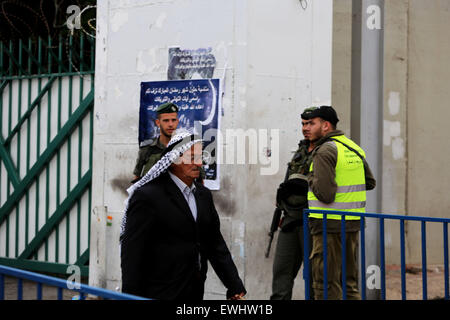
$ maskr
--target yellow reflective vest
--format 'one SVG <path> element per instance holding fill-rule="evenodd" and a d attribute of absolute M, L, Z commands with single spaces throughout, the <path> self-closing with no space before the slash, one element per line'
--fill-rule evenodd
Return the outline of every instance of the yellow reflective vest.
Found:
<path fill-rule="evenodd" d="M 365 212 L 366 200 L 366 189 L 364 165 L 362 159 L 354 152 L 350 150 L 340 142 L 333 141 L 330 143 L 335 143 L 337 148 L 337 160 L 335 169 L 336 173 L 335 179 L 337 186 L 337 190 L 334 202 L 327 204 L 320 201 L 310 189 L 308 193 L 308 209 L 321 210 L 349 211 L 352 212 Z M 354 149 L 365 158 L 365 153 L 357 144 L 343 135 L 338 136 L 333 136 L 332 139 L 340 141 Z M 327 219 L 341 220 L 341 215 L 328 214 Z M 324 215 L 319 213 L 310 213 L 309 217 L 322 219 Z M 352 216 L 345 216 L 345 220 L 360 220 L 360 217 Z M 310 172 L 314 171 L 313 170 L 314 159 L 310 167 Z"/>

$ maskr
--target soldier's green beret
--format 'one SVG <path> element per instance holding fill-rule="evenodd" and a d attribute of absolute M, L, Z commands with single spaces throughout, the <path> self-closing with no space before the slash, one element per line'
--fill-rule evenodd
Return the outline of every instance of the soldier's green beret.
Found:
<path fill-rule="evenodd" d="M 163 103 L 165 104 L 161 104 L 156 110 L 156 112 L 157 114 L 170 113 L 178 112 L 178 107 L 176 104 L 172 103 Z"/>

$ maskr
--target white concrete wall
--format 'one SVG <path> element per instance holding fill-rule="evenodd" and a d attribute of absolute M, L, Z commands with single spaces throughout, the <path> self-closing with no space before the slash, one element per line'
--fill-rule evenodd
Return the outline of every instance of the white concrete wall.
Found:
<path fill-rule="evenodd" d="M 409 18 L 408 31 L 408 78 L 407 145 L 408 168 L 407 175 L 408 190 L 406 195 L 408 215 L 450 218 L 450 199 L 448 192 L 450 185 L 450 170 L 448 170 L 448 160 L 450 156 L 450 146 L 448 142 L 447 129 L 450 112 L 448 105 L 450 94 L 448 82 L 450 77 L 450 65 L 447 58 L 450 53 L 450 38 L 446 36 L 444 30 L 450 30 L 450 0 L 433 0 L 426 4 L 416 0 L 410 0 L 408 10 Z M 443 263 L 443 233 L 441 224 L 427 223 L 427 257 L 429 263 Z M 421 252 L 417 249 L 421 247 L 420 225 L 416 223 L 409 223 L 407 227 L 408 233 L 408 258 L 414 262 L 421 262 Z"/>
<path fill-rule="evenodd" d="M 248 291 L 247 299 L 268 299 L 271 293 L 272 267 L 274 248 L 268 260 L 264 256 L 275 199 L 275 192 L 284 175 L 286 166 L 301 137 L 300 114 L 304 108 L 314 103 L 331 103 L 331 62 L 332 0 L 309 1 L 305 11 L 298 0 L 218 0 L 98 1 L 97 10 L 97 39 L 93 187 L 93 216 L 91 226 L 90 284 L 110 288 L 120 286 L 120 262 L 118 248 L 118 234 L 123 205 L 137 154 L 138 118 L 140 81 L 167 80 L 168 47 L 179 46 L 184 49 L 211 48 L 217 62 L 214 77 L 223 79 L 224 89 L 221 131 L 226 138 L 226 129 L 264 130 L 277 129 L 271 136 L 271 142 L 258 146 L 258 164 L 225 164 L 220 167 L 221 189 L 212 193 L 221 218 L 222 230 Z M 211 271 L 208 277 L 205 298 L 224 299 L 225 288 Z M 301 274 L 293 297 L 303 297 Z M 267 168 L 272 160 L 273 175 L 261 175 L 261 169 Z M 105 226 L 107 215 L 112 216 L 112 227 Z M 268 158 L 267 147 L 272 153 Z"/>

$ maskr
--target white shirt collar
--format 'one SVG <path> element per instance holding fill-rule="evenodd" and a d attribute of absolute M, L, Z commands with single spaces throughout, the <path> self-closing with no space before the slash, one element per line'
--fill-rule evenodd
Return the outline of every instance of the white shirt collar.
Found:
<path fill-rule="evenodd" d="M 168 172 L 171 178 L 180 190 L 182 192 L 184 192 L 186 188 L 190 189 L 191 192 L 194 192 L 196 188 L 195 184 L 193 182 L 192 185 L 190 187 L 185 184 L 182 180 L 172 173 L 171 174 L 170 169 Z"/>

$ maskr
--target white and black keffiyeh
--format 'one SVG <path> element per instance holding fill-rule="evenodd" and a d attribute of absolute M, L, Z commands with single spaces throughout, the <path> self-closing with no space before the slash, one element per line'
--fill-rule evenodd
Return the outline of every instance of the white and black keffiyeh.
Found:
<path fill-rule="evenodd" d="M 127 189 L 128 197 L 125 202 L 125 209 L 121 223 L 120 240 L 121 242 L 123 237 L 127 218 L 127 214 L 129 202 L 135 191 L 149 182 L 157 178 L 169 168 L 171 164 L 175 162 L 182 154 L 191 148 L 194 144 L 202 142 L 202 140 L 191 132 L 184 129 L 182 130 L 177 130 L 169 142 L 161 158 L 142 178 Z"/>

